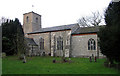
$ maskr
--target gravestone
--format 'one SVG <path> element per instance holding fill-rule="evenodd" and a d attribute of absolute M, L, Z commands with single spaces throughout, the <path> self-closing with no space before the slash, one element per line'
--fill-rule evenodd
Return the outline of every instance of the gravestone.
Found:
<path fill-rule="evenodd" d="M 92 61 L 92 59 L 90 55 L 89 60 L 91 63 Z"/>

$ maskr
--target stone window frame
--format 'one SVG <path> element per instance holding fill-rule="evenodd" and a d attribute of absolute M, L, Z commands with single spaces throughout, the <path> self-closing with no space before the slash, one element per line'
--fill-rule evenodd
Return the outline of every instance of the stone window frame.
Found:
<path fill-rule="evenodd" d="M 40 50 L 44 50 L 44 39 L 41 37 L 39 41 L 40 46 Z"/>
<path fill-rule="evenodd" d="M 38 17 L 36 17 L 36 23 L 38 23 Z"/>
<path fill-rule="evenodd" d="M 60 35 L 57 39 L 57 50 L 63 50 L 63 39 Z"/>
<path fill-rule="evenodd" d="M 27 24 L 29 21 L 29 17 L 27 15 L 26 20 Z"/>
<path fill-rule="evenodd" d="M 88 50 L 96 50 L 96 43 L 94 39 L 90 38 L 88 41 Z"/>

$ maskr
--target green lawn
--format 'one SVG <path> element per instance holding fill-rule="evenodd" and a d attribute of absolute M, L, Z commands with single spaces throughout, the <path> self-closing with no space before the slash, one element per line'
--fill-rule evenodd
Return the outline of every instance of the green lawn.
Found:
<path fill-rule="evenodd" d="M 104 67 L 103 62 L 106 60 L 104 59 L 100 59 L 96 61 L 98 62 L 92 62 L 90 63 L 88 58 L 71 58 L 72 62 L 73 63 L 52 63 L 53 57 L 28 57 L 27 59 L 27 63 L 22 63 L 22 61 L 17 59 L 19 58 L 14 56 L 8 56 L 10 57 L 3 58 L 2 63 L 2 73 L 5 74 L 117 74 L 118 72 L 118 71 L 112 68 L 108 68 Z M 60 58 L 55 58 L 59 61 L 62 59 Z"/>

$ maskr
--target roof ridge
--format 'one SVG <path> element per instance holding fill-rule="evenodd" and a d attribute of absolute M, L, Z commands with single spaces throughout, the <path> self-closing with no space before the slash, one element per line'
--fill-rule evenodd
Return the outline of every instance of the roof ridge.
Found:
<path fill-rule="evenodd" d="M 49 27 L 45 27 L 48 28 L 59 27 L 68 26 L 78 24 L 76 23 L 73 24 L 61 25 Z M 44 29 L 44 28 L 43 27 L 43 29 Z"/>

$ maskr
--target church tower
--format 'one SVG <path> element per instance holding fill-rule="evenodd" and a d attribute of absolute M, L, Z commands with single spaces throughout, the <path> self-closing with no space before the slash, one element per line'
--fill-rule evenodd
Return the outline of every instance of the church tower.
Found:
<path fill-rule="evenodd" d="M 41 15 L 38 14 L 32 11 L 32 12 L 27 13 L 23 14 L 23 28 L 25 35 L 27 33 L 36 31 L 40 29 L 41 27 Z"/>

